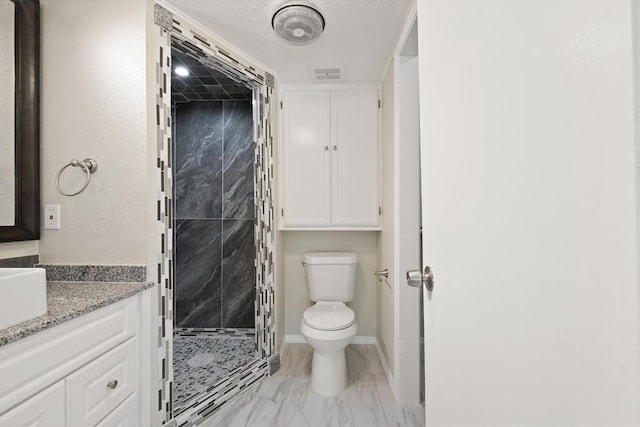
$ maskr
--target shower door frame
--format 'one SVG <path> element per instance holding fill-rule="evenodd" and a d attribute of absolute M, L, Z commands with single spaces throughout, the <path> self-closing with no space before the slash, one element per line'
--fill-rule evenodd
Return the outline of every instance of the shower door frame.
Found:
<path fill-rule="evenodd" d="M 159 180 L 157 207 L 157 219 L 161 234 L 157 266 L 159 331 L 158 338 L 158 406 L 160 426 L 186 426 L 195 424 L 213 412 L 232 397 L 279 368 L 279 358 L 275 351 L 275 335 L 274 254 L 276 229 L 274 225 L 273 170 L 272 102 L 275 83 L 273 75 L 257 66 L 237 52 L 165 4 L 154 3 L 154 21 L 157 27 L 156 37 L 150 39 L 149 44 L 155 44 L 155 83 L 157 147 L 157 176 Z M 253 89 L 254 133 L 255 264 L 256 272 L 256 287 L 255 298 L 256 358 L 250 363 L 231 372 L 229 376 L 213 384 L 178 408 L 173 408 L 173 292 L 173 228 L 172 130 L 171 83 L 171 51 L 172 37 L 201 61 L 222 70 Z"/>

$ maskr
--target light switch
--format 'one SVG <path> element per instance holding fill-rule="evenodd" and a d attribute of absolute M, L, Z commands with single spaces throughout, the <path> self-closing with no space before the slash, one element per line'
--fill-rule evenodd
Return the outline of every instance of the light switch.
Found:
<path fill-rule="evenodd" d="M 60 205 L 44 205 L 44 229 L 61 229 L 60 222 Z"/>

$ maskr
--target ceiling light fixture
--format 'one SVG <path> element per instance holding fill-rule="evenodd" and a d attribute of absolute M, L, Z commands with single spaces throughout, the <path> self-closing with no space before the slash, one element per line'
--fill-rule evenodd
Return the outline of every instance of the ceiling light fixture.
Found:
<path fill-rule="evenodd" d="M 177 66 L 174 68 L 174 72 L 178 75 L 184 77 L 188 76 L 189 74 L 189 73 L 188 69 L 182 66 Z"/>
<path fill-rule="evenodd" d="M 272 26 L 276 34 L 284 40 L 291 44 L 299 46 L 307 45 L 318 39 L 324 30 L 325 26 L 325 22 L 324 18 L 320 12 L 312 6 L 298 2 L 292 2 L 284 5 L 275 12 L 272 19 Z"/>

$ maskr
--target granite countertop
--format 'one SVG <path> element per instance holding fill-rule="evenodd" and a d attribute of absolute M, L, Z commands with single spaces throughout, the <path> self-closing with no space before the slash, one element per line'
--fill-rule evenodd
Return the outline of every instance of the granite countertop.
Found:
<path fill-rule="evenodd" d="M 47 282 L 47 300 L 48 310 L 47 314 L 19 324 L 0 330 L 0 346 L 6 345 L 49 328 L 111 304 L 127 298 L 154 286 L 154 282 L 64 282 Z"/>

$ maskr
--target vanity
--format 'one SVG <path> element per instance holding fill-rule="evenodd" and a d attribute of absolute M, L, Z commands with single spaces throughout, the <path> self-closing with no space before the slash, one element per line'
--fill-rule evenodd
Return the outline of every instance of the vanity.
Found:
<path fill-rule="evenodd" d="M 149 425 L 148 411 L 143 411 L 150 399 L 149 392 L 151 348 L 149 334 L 151 306 L 152 283 L 144 282 L 47 282 L 48 314 L 0 331 L 0 426 L 42 425 L 47 426 L 132 426 Z"/>

